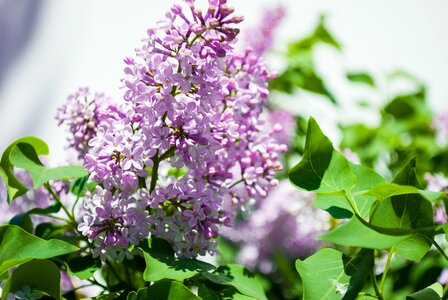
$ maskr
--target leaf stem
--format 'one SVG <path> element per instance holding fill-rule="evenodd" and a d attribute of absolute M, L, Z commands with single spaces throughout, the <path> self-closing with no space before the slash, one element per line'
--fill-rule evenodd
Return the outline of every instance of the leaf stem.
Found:
<path fill-rule="evenodd" d="M 437 249 L 448 262 L 448 256 L 438 243 L 434 240 L 436 239 L 431 239 L 431 241 Z"/>
<path fill-rule="evenodd" d="M 151 158 L 153 162 L 153 165 L 151 175 L 151 179 L 149 192 L 151 195 L 151 193 L 155 188 L 157 183 L 158 177 L 158 170 L 160 162 L 174 155 L 175 150 L 175 146 L 171 146 L 167 151 L 162 154 L 163 155 L 158 156 L 159 152 L 158 149 L 155 155 Z"/>
<path fill-rule="evenodd" d="M 378 285 L 375 274 L 374 275 L 374 270 L 373 267 L 370 273 L 371 278 L 374 289 L 378 299 L 380 300 L 384 300 L 382 293 L 378 287 Z"/>
<path fill-rule="evenodd" d="M 46 214 L 48 215 L 44 215 L 47 217 L 62 221 L 63 221 L 70 224 L 71 222 L 71 220 L 64 218 L 56 216 L 51 214 Z"/>
<path fill-rule="evenodd" d="M 353 197 L 345 191 L 344 190 L 345 197 L 355 214 L 355 215 L 363 220 L 364 220 L 361 216 L 359 211 L 356 205 L 355 204 Z"/>
<path fill-rule="evenodd" d="M 444 300 L 448 299 L 448 284 L 446 284 L 443 290 L 443 295 L 442 300 Z"/>
<path fill-rule="evenodd" d="M 393 245 L 388 253 L 388 255 L 386 263 L 382 276 L 379 287 L 380 291 L 383 291 L 384 284 L 387 276 L 387 273 L 389 269 L 393 253 L 394 253 L 395 245 Z"/>
<path fill-rule="evenodd" d="M 88 279 L 88 281 L 95 285 L 102 287 L 102 288 L 107 290 L 108 288 L 108 287 L 98 282 L 94 277 L 93 275 L 92 278 L 93 279 Z"/>
<path fill-rule="evenodd" d="M 377 299 L 378 299 L 378 296 L 377 296 L 369 293 L 361 292 L 357 295 L 361 296 L 365 296 L 370 297 Z"/>
<path fill-rule="evenodd" d="M 204 30 L 196 35 L 189 43 L 190 46 L 193 45 L 194 42 L 200 37 L 202 37 L 202 35 L 206 30 L 205 28 Z"/>
<path fill-rule="evenodd" d="M 227 188 L 230 189 L 242 182 L 245 180 L 241 179 L 237 181 L 232 184 Z"/>
<path fill-rule="evenodd" d="M 154 189 L 155 189 L 158 178 L 158 173 L 159 161 L 160 163 L 158 155 L 159 151 L 158 149 L 156 152 L 156 154 L 150 159 L 153 161 L 153 165 L 151 175 L 151 179 L 150 183 L 149 194 L 151 194 Z"/>
<path fill-rule="evenodd" d="M 77 223 L 73 216 L 70 213 L 66 207 L 62 202 L 60 198 L 54 191 L 48 181 L 44 185 L 47 190 L 58 204 L 60 204 L 62 208 L 70 220 L 72 224 L 70 224 L 76 228 L 76 225 Z"/>

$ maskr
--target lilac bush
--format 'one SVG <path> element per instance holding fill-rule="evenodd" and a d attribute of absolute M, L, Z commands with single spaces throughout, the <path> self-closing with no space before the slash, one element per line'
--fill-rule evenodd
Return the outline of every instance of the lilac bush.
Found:
<path fill-rule="evenodd" d="M 5 149 L 0 160 L 0 195 L 9 208 L 0 221 L 7 224 L 0 226 L 0 283 L 2 299 L 76 299 L 91 296 L 95 299 L 262 299 L 356 299 L 365 297 L 387 299 L 405 295 L 411 299 L 448 298 L 445 265 L 440 262 L 442 257 L 448 261 L 445 238 L 448 229 L 445 204 L 447 199 L 446 150 L 443 140 L 445 120 L 441 117 L 431 125 L 432 115 L 425 105 L 425 90 L 421 85 L 417 93 L 395 97 L 381 110 L 382 120 L 378 128 L 354 125 L 340 127 L 344 140 L 335 147 L 312 117 L 307 124 L 301 115 L 292 115 L 278 103 L 268 103 L 269 88 L 292 95 L 298 88 L 324 95 L 336 106 L 336 99 L 313 67 L 313 47 L 321 42 L 340 48 L 325 26 L 323 16 L 312 34 L 288 45 L 288 67 L 277 77 L 269 71 L 261 57 L 274 43 L 274 31 L 285 11 L 280 8 L 266 12 L 263 24 L 249 35 L 247 48 L 239 53 L 235 48 L 239 33 L 238 24 L 244 20 L 223 0 L 209 0 L 206 7 L 199 7 L 194 0 L 185 0 L 183 5 L 174 5 L 157 25 L 149 30 L 134 55 L 124 58 L 123 101 L 115 101 L 100 93 L 92 93 L 89 88 L 79 88 L 57 112 L 56 120 L 68 130 L 68 150 L 76 152 L 74 160 L 80 165 L 49 167 L 40 160 L 49 153 L 48 145 L 36 137 L 21 137 Z M 375 87 L 375 81 L 368 73 L 346 73 L 349 80 Z M 386 155 L 389 159 L 381 166 L 387 178 L 364 164 L 374 163 Z M 220 252 L 211 264 L 195 258 Z M 428 184 L 426 190 L 421 186 L 424 178 Z M 422 267 L 416 267 L 420 260 L 426 260 Z M 416 156 L 424 160 L 418 166 Z"/>
<path fill-rule="evenodd" d="M 223 211 L 223 201 L 230 201 L 236 204 L 250 201 L 255 202 L 267 196 L 268 191 L 276 182 L 274 176 L 281 168 L 280 155 L 287 147 L 270 137 L 272 132 L 278 132 L 279 128 L 266 129 L 262 114 L 268 95 L 267 80 L 273 77 L 255 51 L 248 49 L 241 53 L 234 51 L 234 45 L 240 30 L 234 26 L 244 19 L 234 14 L 234 9 L 224 1 L 210 1 L 208 8 L 203 12 L 190 0 L 185 7 L 174 5 L 156 27 L 149 29 L 141 47 L 137 48 L 135 57 L 126 57 L 125 76 L 122 80 L 125 101 L 122 105 L 114 104 L 101 94 L 90 95 L 88 88 L 81 89 L 69 97 L 57 116 L 60 123 L 66 125 L 70 132 L 69 146 L 76 150 L 90 174 L 90 178 L 101 186 L 84 201 L 85 212 L 78 229 L 97 246 L 94 253 L 115 256 L 151 234 L 168 240 L 180 257 L 191 257 L 214 252 L 220 225 L 228 226 L 232 224 L 231 216 Z M 180 178 L 171 174 L 182 172 Z"/>

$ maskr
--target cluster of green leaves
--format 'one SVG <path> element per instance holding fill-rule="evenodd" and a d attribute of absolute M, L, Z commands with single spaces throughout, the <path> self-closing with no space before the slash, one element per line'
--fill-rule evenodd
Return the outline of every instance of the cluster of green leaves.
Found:
<path fill-rule="evenodd" d="M 380 123 L 376 126 L 369 126 L 361 123 L 341 126 L 343 137 L 341 148 L 350 148 L 358 154 L 362 162 L 372 168 L 383 162 L 392 173 L 397 172 L 401 166 L 402 162 L 410 159 L 410 157 L 417 156 L 419 160 L 417 170 L 420 180 L 425 171 L 446 173 L 445 167 L 448 163 L 448 146 L 441 147 L 436 140 L 436 134 L 432 124 L 435 118 L 427 102 L 427 96 L 426 87 L 419 81 L 407 73 L 401 72 L 395 72 L 389 79 L 390 83 L 399 80 L 404 81 L 412 87 L 411 91 L 393 96 L 380 110 Z M 364 74 L 368 78 L 370 78 L 372 91 L 378 88 L 370 75 Z"/>
<path fill-rule="evenodd" d="M 321 16 L 318 24 L 311 34 L 297 41 L 293 42 L 288 45 L 288 51 L 286 58 L 288 63 L 286 69 L 270 82 L 270 89 L 279 91 L 291 94 L 301 89 L 328 97 L 332 103 L 336 103 L 337 101 L 333 94 L 329 89 L 322 78 L 318 73 L 315 66 L 315 61 L 314 52 L 317 45 L 324 44 L 331 46 L 337 49 L 341 48 L 339 42 L 334 38 L 325 25 L 325 17 Z"/>
<path fill-rule="evenodd" d="M 372 294 L 379 299 L 384 299 L 383 290 L 391 257 L 393 253 L 411 261 L 421 260 L 434 244 L 446 258 L 446 255 L 433 238 L 438 234 L 444 234 L 447 225 L 435 225 L 433 221 L 433 202 L 440 200 L 445 194 L 425 191 L 420 186 L 417 175 L 415 159 L 409 160 L 390 183 L 380 175 L 367 167 L 349 162 L 345 157 L 334 149 L 329 139 L 324 135 L 312 117 L 308 123 L 305 150 L 301 161 L 289 171 L 289 177 L 292 183 L 300 188 L 317 193 L 316 206 L 330 213 L 335 218 L 344 220 L 331 231 L 319 237 L 323 240 L 348 250 L 347 254 L 334 249 L 324 249 L 303 261 L 298 260 L 296 266 L 302 278 L 304 299 L 355 299 L 360 295 Z M 382 249 L 389 253 L 387 266 L 379 283 L 374 272 L 374 254 Z M 410 299 L 440 299 L 440 285 L 436 283 L 427 290 L 409 295 Z"/>

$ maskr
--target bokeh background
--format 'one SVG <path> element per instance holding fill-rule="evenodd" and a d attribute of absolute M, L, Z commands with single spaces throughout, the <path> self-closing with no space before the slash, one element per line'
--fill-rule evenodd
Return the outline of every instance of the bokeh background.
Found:
<path fill-rule="evenodd" d="M 175 1 L 136 0 L 132 1 L 108 0 L 49 1 L 37 0 L 0 0 L 0 149 L 4 149 L 10 142 L 24 135 L 36 135 L 49 143 L 52 158 L 60 161 L 64 159 L 63 149 L 65 144 L 64 131 L 58 127 L 54 118 L 57 107 L 63 103 L 67 96 L 81 86 L 89 86 L 96 91 L 101 91 L 115 99 L 121 99 L 122 93 L 120 80 L 124 66 L 123 57 L 133 54 L 133 50 L 145 36 L 147 28 L 156 23 Z M 299 38 L 312 30 L 321 14 L 326 14 L 328 27 L 343 46 L 342 53 L 327 47 L 316 50 L 317 68 L 341 103 L 342 110 L 335 111 L 310 95 L 293 96 L 284 100 L 287 107 L 294 112 L 316 115 L 318 119 L 361 119 L 375 123 L 375 116 L 361 116 L 355 113 L 350 114 L 352 104 L 364 96 L 362 88 L 354 89 L 341 79 L 345 70 L 361 70 L 370 72 L 380 77 L 399 69 L 405 69 L 427 84 L 429 102 L 434 110 L 448 108 L 448 21 L 446 17 L 448 2 L 444 0 L 364 0 L 325 0 L 307 1 L 289 0 L 277 1 L 271 0 L 243 1 L 229 0 L 238 13 L 245 16 L 240 42 L 244 43 L 244 30 L 259 24 L 263 11 L 282 4 L 288 13 L 278 29 L 274 49 L 266 58 L 273 69 L 282 69 L 280 57 L 288 42 Z M 383 103 L 392 87 L 381 84 L 377 94 L 373 99 L 370 91 L 368 101 Z M 322 126 L 331 134 L 331 121 Z"/>

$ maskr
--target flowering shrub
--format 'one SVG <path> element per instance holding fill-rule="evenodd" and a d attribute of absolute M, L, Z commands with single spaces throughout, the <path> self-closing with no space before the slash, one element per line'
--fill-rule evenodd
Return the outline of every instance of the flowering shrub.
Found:
<path fill-rule="evenodd" d="M 290 45 L 287 54 L 288 66 L 277 77 L 267 69 L 261 57 L 274 42 L 273 30 L 286 12 L 280 7 L 267 14 L 262 27 L 249 35 L 247 48 L 241 54 L 234 49 L 242 20 L 224 0 L 208 0 L 208 6 L 201 10 L 194 0 L 185 0 L 184 5 L 174 5 L 156 27 L 150 29 L 134 57 L 125 57 L 124 102 L 116 102 L 101 93 L 92 93 L 89 88 L 79 88 L 57 112 L 57 121 L 69 131 L 68 148 L 76 153 L 77 165 L 49 167 L 41 161 L 48 152 L 48 146 L 36 137 L 22 137 L 4 150 L 0 163 L 2 209 L 0 235 L 0 278 L 3 299 L 75 299 L 91 296 L 95 299 L 302 299 L 387 299 L 404 295 L 411 299 L 446 299 L 446 269 L 448 257 L 445 252 L 446 212 L 446 119 L 444 115 L 434 118 L 425 104 L 424 88 L 420 83 L 416 92 L 391 99 L 382 110 L 381 121 L 376 129 L 359 124 L 342 126 L 341 154 L 334 148 L 315 120 L 293 115 L 276 103 L 266 103 L 270 92 L 294 94 L 297 89 L 321 94 L 336 106 L 337 100 L 314 67 L 313 46 L 323 43 L 339 49 L 339 44 L 326 29 L 323 16 L 312 34 Z M 438 270 L 415 281 L 417 286 L 404 288 L 391 281 L 392 276 L 414 280 L 408 274 L 422 259 Z M 349 81 L 375 86 L 374 79 L 365 73 L 348 73 Z M 216 254 L 224 264 L 219 266 L 196 258 Z M 227 257 L 225 246 L 239 252 Z M 421 183 L 427 181 L 427 190 Z"/>
<path fill-rule="evenodd" d="M 174 251 L 176 262 L 190 263 L 177 259 L 191 258 L 208 253 L 214 254 L 220 226 L 231 226 L 234 213 L 245 202 L 253 203 L 267 196 L 269 188 L 277 183 L 274 176 L 282 167 L 279 155 L 287 149 L 270 136 L 282 129 L 277 126 L 271 129 L 264 125 L 262 114 L 268 95 L 267 80 L 274 76 L 266 69 L 261 58 L 249 49 L 239 54 L 233 48 L 239 30 L 235 25 L 243 21 L 225 1 L 210 1 L 204 13 L 191 1 L 187 1 L 186 8 L 175 4 L 158 25 L 148 30 L 142 46 L 136 50 L 136 58 L 125 58 L 124 103 L 116 104 L 102 94 L 91 94 L 88 88 L 82 88 L 68 98 L 66 103 L 58 111 L 57 120 L 70 131 L 69 147 L 75 150 L 80 163 L 85 169 L 76 166 L 49 169 L 42 165 L 38 156 L 47 154 L 46 144 L 35 138 L 25 138 L 17 141 L 6 150 L 2 159 L 2 172 L 7 188 L 8 198 L 16 203 L 28 189 L 21 182 L 13 167 L 25 168 L 32 176 L 36 196 L 43 188 L 47 201 L 52 197 L 58 207 L 44 208 L 39 212 L 27 211 L 32 206 L 23 208 L 23 218 L 12 223 L 25 227 L 23 219 L 37 213 L 68 223 L 63 234 L 78 239 L 72 245 L 64 243 L 74 259 L 88 259 L 97 264 L 106 264 L 113 273 L 111 264 L 145 257 L 145 242 L 150 236 L 153 243 L 158 243 L 157 238 L 163 239 Z M 56 191 L 55 184 L 67 178 L 76 178 L 71 183 L 72 196 Z M 18 231 L 37 243 L 42 241 L 21 231 L 16 227 L 5 227 L 6 231 L 11 230 Z M 213 266 L 198 262 L 194 270 L 209 270 Z M 16 289 L 8 286 L 9 280 L 3 294 Z M 224 203 L 230 203 L 228 211 L 224 210 Z M 72 198 L 65 204 L 60 198 Z M 90 279 L 100 287 L 105 287 L 94 279 Z M 130 277 L 124 281 L 132 287 Z M 68 266 L 70 275 L 77 274 Z M 31 224 L 29 232 L 37 232 Z M 65 214 L 57 214 L 62 207 Z M 78 278 L 89 279 L 90 275 Z"/>

